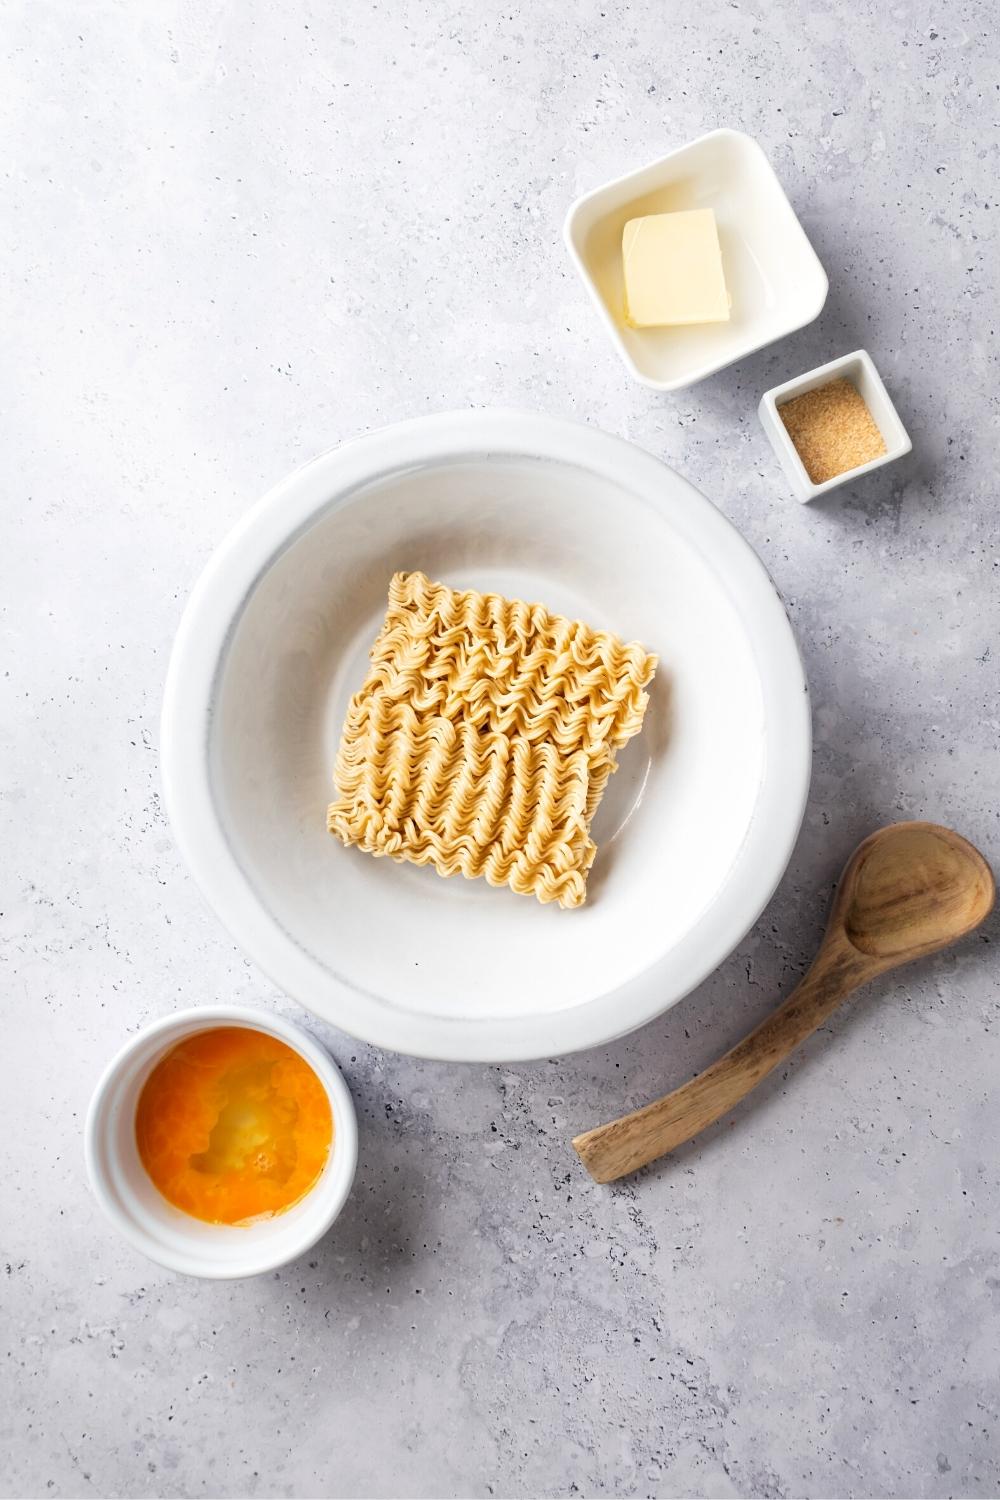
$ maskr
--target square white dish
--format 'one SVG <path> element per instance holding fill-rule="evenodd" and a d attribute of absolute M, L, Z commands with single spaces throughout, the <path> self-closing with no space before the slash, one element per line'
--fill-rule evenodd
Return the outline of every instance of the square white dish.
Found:
<path fill-rule="evenodd" d="M 684 388 L 816 319 L 826 300 L 829 281 L 762 147 L 750 137 L 732 129 L 719 129 L 579 198 L 569 210 L 564 232 L 568 250 L 622 360 L 635 378 L 651 388 L 668 391 Z M 626 221 L 637 216 L 709 207 L 715 212 L 732 309 L 729 323 L 635 330 L 626 323 L 621 237 Z"/>
<path fill-rule="evenodd" d="M 846 483 L 852 483 L 867 474 L 909 453 L 913 445 L 869 353 L 862 349 L 827 363 L 767 391 L 761 399 L 758 410 L 762 425 L 798 499 L 803 502 L 808 502 Z M 818 485 L 811 481 L 780 415 L 780 407 L 792 399 L 840 378 L 845 378 L 852 382 L 864 400 L 886 444 L 886 453 L 866 464 L 852 468 Z"/>

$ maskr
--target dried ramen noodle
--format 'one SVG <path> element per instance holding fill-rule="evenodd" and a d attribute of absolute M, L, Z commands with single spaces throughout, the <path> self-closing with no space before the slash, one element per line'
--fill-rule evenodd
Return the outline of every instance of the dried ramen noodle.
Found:
<path fill-rule="evenodd" d="M 369 676 L 350 703 L 334 772 L 339 795 L 328 809 L 328 828 L 346 845 L 420 865 L 432 864 L 440 875 L 484 876 L 489 883 L 571 908 L 584 903 L 587 873 L 597 852 L 589 828 L 621 747 L 640 730 L 657 659 L 640 646 L 548 612 L 544 607 L 471 591 L 454 591 L 415 572 L 395 574 L 390 584 L 388 613 L 372 650 Z"/>

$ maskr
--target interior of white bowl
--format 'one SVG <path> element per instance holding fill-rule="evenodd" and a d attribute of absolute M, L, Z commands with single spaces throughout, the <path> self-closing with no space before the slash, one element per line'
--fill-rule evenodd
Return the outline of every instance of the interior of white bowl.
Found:
<path fill-rule="evenodd" d="M 189 608 L 172 663 L 164 719 L 164 765 L 168 804 L 180 844 L 219 915 L 274 979 L 327 1020 L 381 1044 L 435 1056 L 471 1058 L 537 1056 L 592 1044 L 629 1029 L 678 998 L 729 951 L 766 901 L 792 849 L 808 784 L 808 718 L 798 657 L 780 604 L 754 555 L 711 505 L 669 470 L 619 441 L 568 424 L 510 414 L 471 413 L 409 424 L 361 440 L 303 470 L 260 506 L 211 564 Z M 592 825 L 598 850 L 584 907 L 567 911 L 509 891 L 345 849 L 325 830 L 335 754 L 348 699 L 362 681 L 393 571 L 412 568 L 450 584 L 525 598 L 639 641 L 661 658 L 643 730 L 626 748 Z"/>
<path fill-rule="evenodd" d="M 330 972 L 401 1007 L 443 1015 L 513 1016 L 578 1005 L 630 979 L 678 941 L 719 891 L 746 836 L 760 781 L 764 747 L 761 691 L 746 632 L 709 563 L 636 497 L 568 465 L 484 457 L 386 474 L 322 516 L 279 557 L 248 598 L 224 661 L 212 734 L 212 767 L 219 803 L 233 849 L 263 902 L 283 927 Z M 326 831 L 325 810 L 333 794 L 331 771 L 349 697 L 366 675 L 367 654 L 385 610 L 388 581 L 396 569 L 421 569 L 437 580 L 534 601 L 642 643 L 661 657 L 642 734 L 626 750 L 593 824 L 598 849 L 585 907 L 567 912 L 508 891 L 345 849 Z"/>

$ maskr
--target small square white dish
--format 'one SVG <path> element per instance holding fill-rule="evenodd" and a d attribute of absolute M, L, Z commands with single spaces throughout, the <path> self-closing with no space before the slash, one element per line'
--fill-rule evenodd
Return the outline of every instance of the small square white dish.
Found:
<path fill-rule="evenodd" d="M 852 483 L 861 477 L 909 453 L 913 445 L 869 354 L 862 349 L 827 363 L 765 392 L 759 404 L 758 412 L 762 425 L 798 499 L 804 504 L 846 483 Z M 870 462 L 847 470 L 820 484 L 812 483 L 780 415 L 780 407 L 794 398 L 841 378 L 847 378 L 859 392 L 881 433 L 886 446 L 886 453 Z"/>
<path fill-rule="evenodd" d="M 635 379 L 654 389 L 669 391 L 684 388 L 816 319 L 825 302 L 829 281 L 761 146 L 749 136 L 731 129 L 718 129 L 578 199 L 570 208 L 563 231 L 569 252 L 621 358 Z M 626 323 L 621 238 L 626 221 L 637 216 L 710 207 L 715 212 L 732 310 L 730 322 L 637 330 Z"/>

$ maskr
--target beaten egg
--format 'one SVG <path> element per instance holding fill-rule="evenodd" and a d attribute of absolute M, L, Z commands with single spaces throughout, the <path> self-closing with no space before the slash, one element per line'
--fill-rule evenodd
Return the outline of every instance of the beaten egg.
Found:
<path fill-rule="evenodd" d="M 179 1209 L 205 1222 L 238 1225 L 279 1214 L 301 1199 L 318 1180 L 333 1144 L 333 1115 L 325 1086 L 302 1056 L 278 1038 L 250 1028 L 222 1027 L 194 1033 L 159 1058 L 142 1088 L 136 1108 L 135 1135 L 141 1162 L 159 1192 Z"/>

